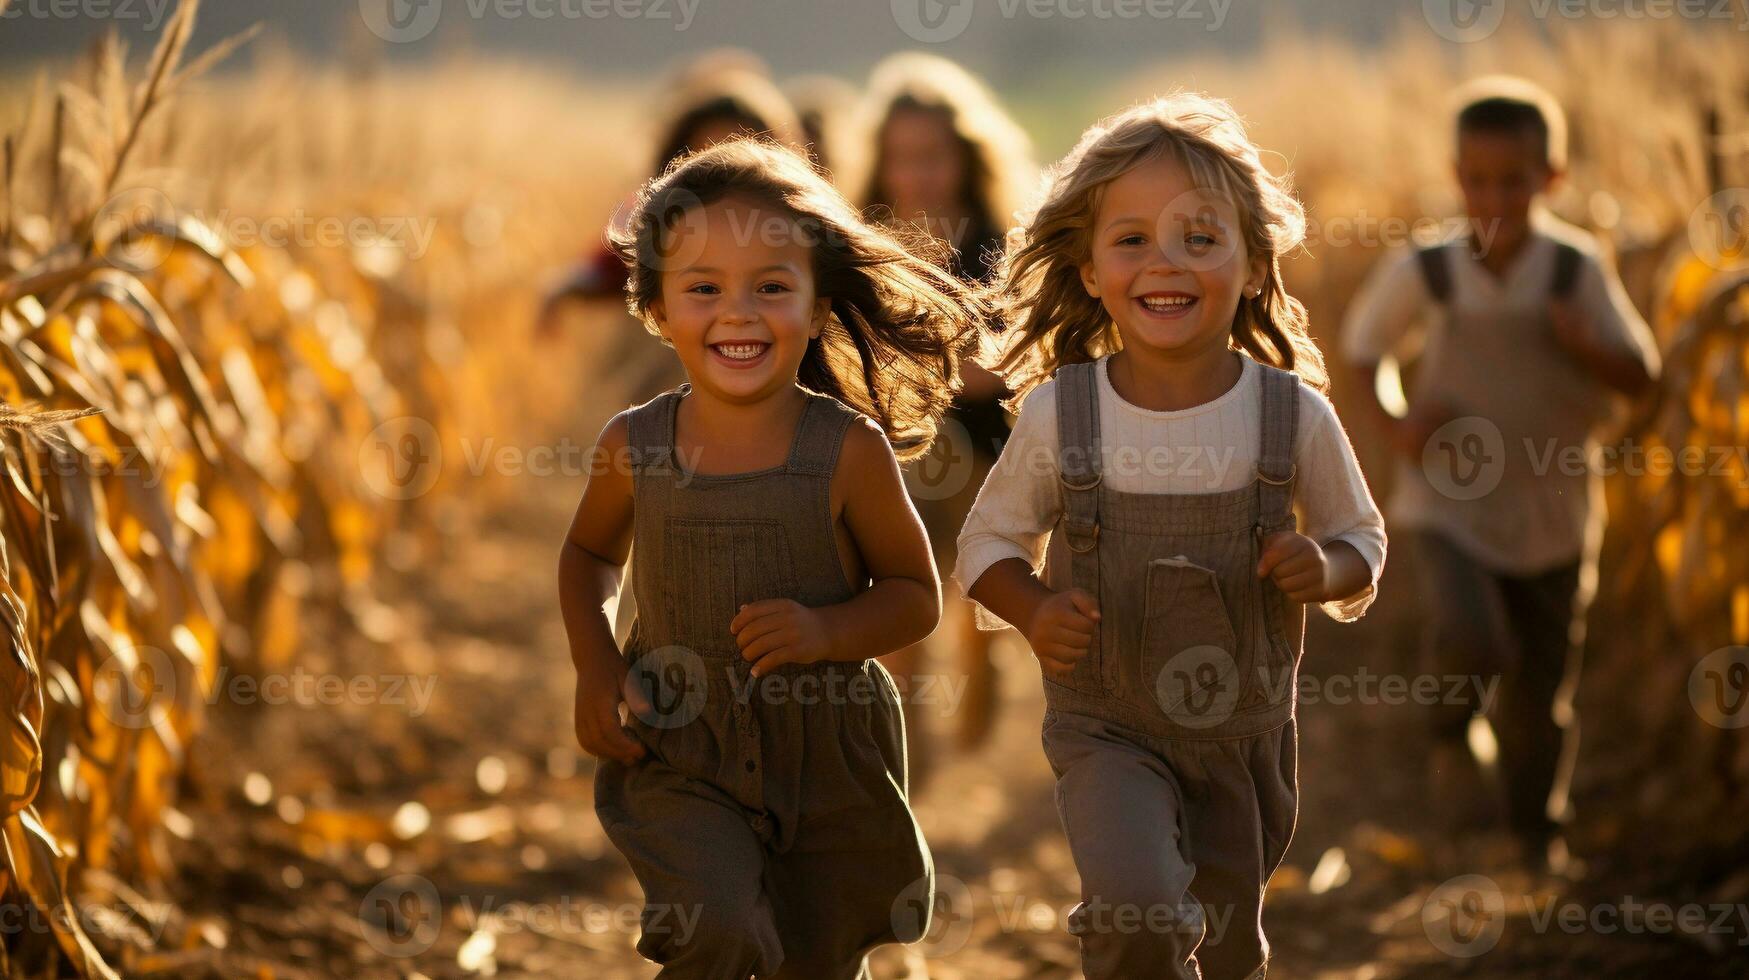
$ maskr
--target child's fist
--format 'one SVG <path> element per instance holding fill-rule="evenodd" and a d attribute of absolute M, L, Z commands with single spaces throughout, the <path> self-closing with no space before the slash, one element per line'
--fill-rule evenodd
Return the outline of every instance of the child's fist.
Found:
<path fill-rule="evenodd" d="M 592 662 L 580 667 L 575 698 L 575 733 L 580 746 L 595 758 L 616 760 L 629 765 L 641 759 L 646 754 L 643 744 L 630 736 L 621 724 L 618 708 L 623 696 L 636 699 L 629 705 L 634 712 L 649 710 L 637 685 L 626 685 L 628 671 L 624 660 L 617 655 L 598 663 Z"/>
<path fill-rule="evenodd" d="M 1265 539 L 1256 575 L 1260 578 L 1271 577 L 1279 589 L 1292 601 L 1304 603 L 1323 601 L 1329 598 L 1329 563 L 1321 546 L 1312 539 L 1293 531 L 1280 531 Z"/>
<path fill-rule="evenodd" d="M 1422 458 L 1427 445 L 1436 431 L 1449 422 L 1459 417 L 1457 411 L 1447 404 L 1437 401 L 1423 401 L 1413 406 L 1405 417 L 1395 420 L 1391 425 L 1388 435 L 1394 449 L 1418 463 Z"/>
<path fill-rule="evenodd" d="M 789 598 L 763 600 L 743 605 L 729 625 L 744 658 L 753 663 L 751 674 L 756 677 L 764 676 L 783 663 L 811 663 L 829 658 L 830 644 L 824 619 L 816 610 Z"/>
<path fill-rule="evenodd" d="M 1081 588 L 1073 588 L 1053 594 L 1039 603 L 1024 634 L 1046 673 L 1056 676 L 1066 675 L 1089 651 L 1095 626 L 1101 617 L 1097 603 L 1091 594 Z"/>
<path fill-rule="evenodd" d="M 1548 309 L 1552 333 L 1556 341 L 1566 350 L 1582 355 L 1595 349 L 1599 344 L 1590 320 L 1581 312 L 1572 300 L 1558 298 L 1550 301 Z"/>

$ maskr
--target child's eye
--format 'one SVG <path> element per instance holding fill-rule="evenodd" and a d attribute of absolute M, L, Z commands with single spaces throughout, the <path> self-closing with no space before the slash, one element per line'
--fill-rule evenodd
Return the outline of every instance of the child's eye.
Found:
<path fill-rule="evenodd" d="M 1209 233 L 1203 232 L 1192 232 L 1186 238 L 1187 244 L 1202 247 L 1211 247 L 1219 243 L 1217 237 Z"/>
<path fill-rule="evenodd" d="M 1122 237 L 1115 243 L 1120 246 L 1132 246 L 1145 244 L 1146 240 L 1145 236 L 1139 233 L 1133 233 Z"/>
<path fill-rule="evenodd" d="M 759 292 L 768 294 L 786 292 L 790 290 L 786 284 L 778 282 L 768 282 L 760 285 Z"/>
<path fill-rule="evenodd" d="M 706 295 L 715 295 L 718 291 L 718 287 L 711 283 L 696 283 L 686 288 L 685 292 Z"/>

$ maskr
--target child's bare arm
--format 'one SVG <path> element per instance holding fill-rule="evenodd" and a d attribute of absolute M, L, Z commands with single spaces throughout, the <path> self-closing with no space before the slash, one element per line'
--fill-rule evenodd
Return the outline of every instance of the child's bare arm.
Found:
<path fill-rule="evenodd" d="M 1347 541 L 1337 540 L 1323 547 L 1307 536 L 1291 531 L 1281 531 L 1266 539 L 1257 571 L 1258 578 L 1270 577 L 1290 600 L 1303 603 L 1325 602 L 1345 599 L 1357 594 L 1372 584 L 1372 573 L 1366 561 L 1355 547 Z"/>
<path fill-rule="evenodd" d="M 1612 343 L 1601 332 L 1594 319 L 1577 304 L 1571 301 L 1557 300 L 1550 303 L 1550 313 L 1554 336 L 1564 349 L 1601 383 L 1622 394 L 1632 396 L 1639 394 L 1652 385 L 1653 375 L 1647 363 L 1637 350 L 1625 344 Z"/>
<path fill-rule="evenodd" d="M 627 668 L 616 643 L 604 606 L 618 591 L 621 573 L 630 551 L 633 507 L 632 478 L 625 465 L 628 424 L 623 412 L 607 424 L 593 453 L 588 481 L 561 552 L 558 571 L 560 606 L 578 679 L 575 725 L 579 744 L 592 755 L 632 763 L 644 755 L 643 746 L 624 732 L 618 716 L 618 704 L 623 698 Z"/>
<path fill-rule="evenodd" d="M 755 663 L 752 672 L 760 677 L 784 662 L 861 661 L 901 649 L 930 635 L 939 621 L 941 607 L 939 579 L 925 531 L 906 494 L 896 458 L 884 435 L 870 423 L 857 423 L 847 430 L 833 484 L 843 492 L 843 517 L 873 583 L 847 602 L 811 608 L 789 599 L 769 599 L 745 605 L 730 624 L 746 659 Z"/>
<path fill-rule="evenodd" d="M 1060 676 L 1068 672 L 1090 649 L 1093 629 L 1100 616 L 1096 601 L 1089 592 L 1076 588 L 1057 593 L 1040 582 L 1026 561 L 1016 558 L 1006 558 L 992 564 L 968 590 L 967 595 L 1023 633 L 1045 672 Z"/>

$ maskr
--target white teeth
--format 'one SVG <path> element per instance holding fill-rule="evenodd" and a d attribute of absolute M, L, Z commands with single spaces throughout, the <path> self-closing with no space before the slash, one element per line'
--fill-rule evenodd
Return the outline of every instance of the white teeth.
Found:
<path fill-rule="evenodd" d="M 1190 305 L 1194 301 L 1194 297 L 1185 296 L 1167 297 L 1145 296 L 1140 298 L 1144 305 L 1151 309 L 1162 310 Z"/>
<path fill-rule="evenodd" d="M 714 349 L 724 356 L 732 359 L 747 360 L 755 358 L 761 354 L 768 345 L 755 343 L 747 344 L 721 344 L 713 345 Z"/>

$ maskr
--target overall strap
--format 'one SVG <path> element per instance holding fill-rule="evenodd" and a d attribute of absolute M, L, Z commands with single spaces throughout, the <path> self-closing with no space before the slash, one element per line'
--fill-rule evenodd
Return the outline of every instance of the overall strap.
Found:
<path fill-rule="evenodd" d="M 1433 244 L 1417 248 L 1416 256 L 1423 279 L 1430 295 L 1437 304 L 1443 305 L 1449 302 L 1452 289 L 1451 276 L 1448 251 L 1451 246 L 1447 243 Z"/>
<path fill-rule="evenodd" d="M 1261 374 L 1261 428 L 1258 459 L 1259 529 L 1265 533 L 1294 528 L 1292 505 L 1296 466 L 1292 458 L 1299 411 L 1299 377 L 1292 372 L 1258 363 Z"/>
<path fill-rule="evenodd" d="M 1063 492 L 1065 529 L 1069 548 L 1078 554 L 1089 553 L 1096 545 L 1099 532 L 1098 507 L 1098 487 L 1101 481 L 1097 371 L 1096 363 L 1065 364 L 1055 371 L 1059 453 L 1059 476 Z"/>
<path fill-rule="evenodd" d="M 683 394 L 678 388 L 663 393 L 631 410 L 628 416 L 628 447 L 630 451 L 630 460 L 634 473 L 658 475 L 667 475 L 672 472 L 674 423 L 678 404 Z"/>
<path fill-rule="evenodd" d="M 858 413 L 829 396 L 809 392 L 809 400 L 799 421 L 787 463 L 789 472 L 828 477 L 834 472 L 845 434 L 850 424 L 859 417 Z"/>

